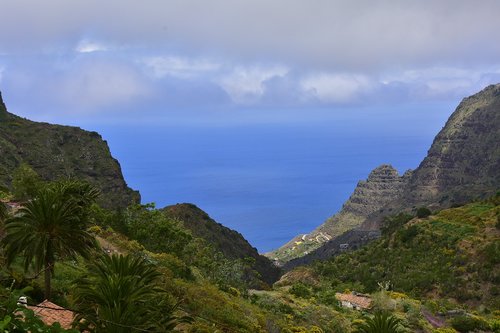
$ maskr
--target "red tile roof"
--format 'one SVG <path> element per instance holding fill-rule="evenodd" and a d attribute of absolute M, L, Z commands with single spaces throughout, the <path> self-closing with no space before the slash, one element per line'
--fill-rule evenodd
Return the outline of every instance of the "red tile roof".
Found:
<path fill-rule="evenodd" d="M 71 324 L 74 318 L 74 313 L 71 311 L 63 308 L 47 300 L 46 300 L 36 306 L 28 306 L 29 309 L 33 310 L 36 315 L 46 324 L 50 326 L 51 325 L 56 322 L 59 322 L 61 326 L 65 329 L 71 329 Z"/>
<path fill-rule="evenodd" d="M 372 301 L 371 298 L 364 296 L 359 296 L 351 293 L 347 294 L 336 293 L 336 298 L 341 301 L 345 301 L 349 302 L 354 305 L 355 305 L 360 308 L 365 309 L 369 309 L 371 306 Z"/>

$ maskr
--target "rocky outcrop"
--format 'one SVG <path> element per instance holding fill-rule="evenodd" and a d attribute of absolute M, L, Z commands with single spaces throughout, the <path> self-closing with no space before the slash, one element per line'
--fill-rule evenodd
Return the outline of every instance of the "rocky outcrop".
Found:
<path fill-rule="evenodd" d="M 318 248 L 323 244 L 348 231 L 358 227 L 364 222 L 369 215 L 380 210 L 389 203 L 400 197 L 411 175 L 411 171 L 407 171 L 403 176 L 400 176 L 397 170 L 390 165 L 381 165 L 372 171 L 369 175 L 367 180 L 360 181 L 351 196 L 344 204 L 340 211 L 328 219 L 316 229 L 309 234 L 305 235 L 300 235 L 277 250 L 265 255 L 274 260 L 279 266 L 290 260 L 304 255 Z"/>
<path fill-rule="evenodd" d="M 421 205 L 429 205 L 442 208 L 466 202 L 472 199 L 491 195 L 500 188 L 500 84 L 487 87 L 478 93 L 463 100 L 436 137 L 427 155 L 413 174 L 402 196 L 397 203 L 398 208 L 409 208 Z"/>
<path fill-rule="evenodd" d="M 73 177 L 87 181 L 99 188 L 102 194 L 99 199 L 101 204 L 109 208 L 121 208 L 133 203 L 140 203 L 140 193 L 129 188 L 125 181 L 118 161 L 112 157 L 108 145 L 98 133 L 86 131 L 76 127 L 64 126 L 35 122 L 19 117 L 8 112 L 0 95 L 0 157 L 0 185 L 10 187 L 14 170 L 22 163 L 26 163 L 45 180 L 54 180 L 60 178 Z"/>
<path fill-rule="evenodd" d="M 256 248 L 252 247 L 248 241 L 238 232 L 226 227 L 212 219 L 208 214 L 193 204 L 184 203 L 170 206 L 163 208 L 162 211 L 167 216 L 181 221 L 186 228 L 190 230 L 195 237 L 203 238 L 228 259 L 244 259 L 249 258 L 253 261 L 252 268 L 260 274 L 262 280 L 268 284 L 272 284 L 279 278 L 281 271 L 267 258 L 259 254 Z"/>
<path fill-rule="evenodd" d="M 318 247 L 317 243 L 305 250 L 300 250 L 298 254 L 304 256 L 288 262 L 284 268 L 290 269 L 298 265 L 303 265 L 317 259 L 324 259 L 349 249 L 360 246 L 373 239 L 379 230 L 384 217 L 404 211 L 410 212 L 421 206 L 426 206 L 432 209 L 440 209 L 468 202 L 475 199 L 490 196 L 500 189 L 500 83 L 488 87 L 478 93 L 463 100 L 436 137 L 427 155 L 414 172 L 408 172 L 402 177 L 398 178 L 390 167 L 384 166 L 379 171 L 374 170 L 366 182 L 360 182 L 352 196 L 344 205 L 341 211 L 319 227 L 311 235 L 325 234 L 332 238 Z M 295 254 L 287 258 L 299 257 Z M 345 244 L 349 244 L 347 248 L 342 248 Z M 306 235 L 304 239 L 312 239 Z"/>

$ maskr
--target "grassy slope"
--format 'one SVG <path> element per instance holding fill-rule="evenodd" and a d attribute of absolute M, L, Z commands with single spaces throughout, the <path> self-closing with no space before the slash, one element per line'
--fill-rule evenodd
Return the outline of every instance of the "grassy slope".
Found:
<path fill-rule="evenodd" d="M 248 295 L 242 294 L 234 288 L 222 291 L 194 267 L 190 267 L 173 253 L 153 253 L 146 250 L 137 241 L 131 241 L 116 232 L 95 229 L 105 248 L 124 253 L 136 253 L 150 258 L 164 275 L 164 287 L 175 297 L 182 300 L 182 310 L 194 317 L 194 323 L 183 327 L 189 332 L 352 332 L 354 323 L 362 318 L 362 313 L 339 308 L 334 293 L 349 288 L 373 293 L 377 309 L 389 309 L 402 319 L 409 332 L 432 332 L 431 328 L 422 315 L 422 303 L 416 297 L 428 305 L 427 299 L 434 299 L 440 304 L 445 300 L 449 310 L 465 302 L 475 309 L 480 309 L 479 305 L 485 305 L 491 310 L 498 309 L 496 289 L 498 285 L 498 257 L 492 245 L 499 242 L 499 231 L 495 226 L 500 209 L 498 205 L 486 201 L 444 211 L 425 219 L 413 219 L 403 227 L 361 250 L 345 254 L 327 262 L 297 269 L 291 273 L 270 291 L 249 291 Z M 83 262 L 58 263 L 54 283 L 56 303 L 71 307 L 72 280 L 84 272 Z M 377 282 L 392 281 L 395 290 L 409 294 L 410 298 L 398 293 L 379 293 Z M 23 281 L 18 270 L 18 285 L 29 283 L 35 286 L 35 295 L 41 296 L 41 278 L 34 282 Z M 296 287 L 298 281 L 302 282 L 302 289 Z M 449 297 L 456 298 L 450 304 Z"/>
<path fill-rule="evenodd" d="M 207 213 L 192 204 L 179 204 L 166 207 L 162 210 L 167 217 L 177 219 L 183 222 L 183 225 L 196 237 L 202 238 L 214 246 L 214 248 L 222 253 L 229 259 L 240 259 L 251 258 L 255 262 L 252 266 L 256 271 L 260 273 L 262 279 L 267 283 L 272 284 L 279 278 L 280 270 L 267 258 L 259 254 L 255 248 L 239 233 L 226 227 L 212 219 Z"/>
<path fill-rule="evenodd" d="M 474 306 L 483 305 L 493 310 L 500 310 L 499 288 L 500 280 L 500 230 L 498 226 L 498 217 L 500 213 L 499 198 L 495 201 L 474 203 L 461 207 L 444 210 L 433 216 L 423 219 L 415 218 L 394 232 L 387 234 L 381 239 L 357 251 L 341 255 L 325 262 L 314 264 L 315 272 L 320 275 L 323 283 L 335 286 L 354 286 L 361 291 L 372 292 L 378 289 L 378 282 L 390 282 L 395 290 L 408 293 L 415 297 L 422 298 L 452 299 L 459 303 L 464 303 Z"/>
<path fill-rule="evenodd" d="M 72 177 L 88 181 L 96 186 L 102 191 L 101 204 L 112 208 L 125 207 L 132 203 L 137 203 L 141 200 L 139 193 L 130 189 L 125 182 L 118 161 L 112 157 L 108 146 L 98 133 L 86 131 L 76 127 L 56 125 L 31 121 L 8 113 L 0 95 L 0 156 L 0 185 L 10 186 L 14 170 L 23 162 L 29 164 L 44 180 L 54 180 L 59 178 Z"/>

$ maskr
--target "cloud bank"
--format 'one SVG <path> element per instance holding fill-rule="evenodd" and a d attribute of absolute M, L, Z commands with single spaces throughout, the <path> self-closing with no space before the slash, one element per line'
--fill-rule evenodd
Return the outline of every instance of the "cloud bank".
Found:
<path fill-rule="evenodd" d="M 14 100 L 22 104 L 22 96 L 31 96 L 30 100 L 55 109 L 94 113 L 125 106 L 132 108 L 131 103 L 160 103 L 164 108 L 232 107 L 299 107 L 455 99 L 473 92 L 488 84 L 500 81 L 500 45 L 497 34 L 500 29 L 500 2 L 493 0 L 474 1 L 456 0 L 406 2 L 400 1 L 298 1 L 171 0 L 123 1 L 5 0 L 2 4 L 3 17 L 0 21 L 0 89 L 7 90 L 16 96 Z"/>

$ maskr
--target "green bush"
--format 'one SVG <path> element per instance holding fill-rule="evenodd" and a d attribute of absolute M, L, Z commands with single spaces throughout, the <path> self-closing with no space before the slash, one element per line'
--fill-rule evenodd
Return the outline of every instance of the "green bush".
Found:
<path fill-rule="evenodd" d="M 309 287 L 304 284 L 300 282 L 295 284 L 290 288 L 289 292 L 295 296 L 297 297 L 304 298 L 310 298 L 312 293 Z"/>
<path fill-rule="evenodd" d="M 489 263 L 494 264 L 499 264 L 500 262 L 500 241 L 497 240 L 485 246 L 483 251 L 486 258 Z"/>
<path fill-rule="evenodd" d="M 418 227 L 415 225 L 413 225 L 405 229 L 401 230 L 400 234 L 401 240 L 401 241 L 405 243 L 411 241 L 418 233 Z"/>
<path fill-rule="evenodd" d="M 451 328 L 446 327 L 448 328 L 439 328 L 432 331 L 432 333 L 456 333 L 458 332 L 455 329 Z"/>
<path fill-rule="evenodd" d="M 425 218 L 431 215 L 432 214 L 430 210 L 428 208 L 424 207 L 420 207 L 419 209 L 418 207 L 416 214 L 418 218 Z"/>
<path fill-rule="evenodd" d="M 462 333 L 470 332 L 476 330 L 489 330 L 490 328 L 489 324 L 483 319 L 479 317 L 475 316 L 459 316 L 451 319 L 451 324 L 453 328 Z"/>
<path fill-rule="evenodd" d="M 405 213 L 398 213 L 400 214 L 385 217 L 381 228 L 381 231 L 383 235 L 388 235 L 392 234 L 399 229 L 413 218 L 413 216 Z"/>

